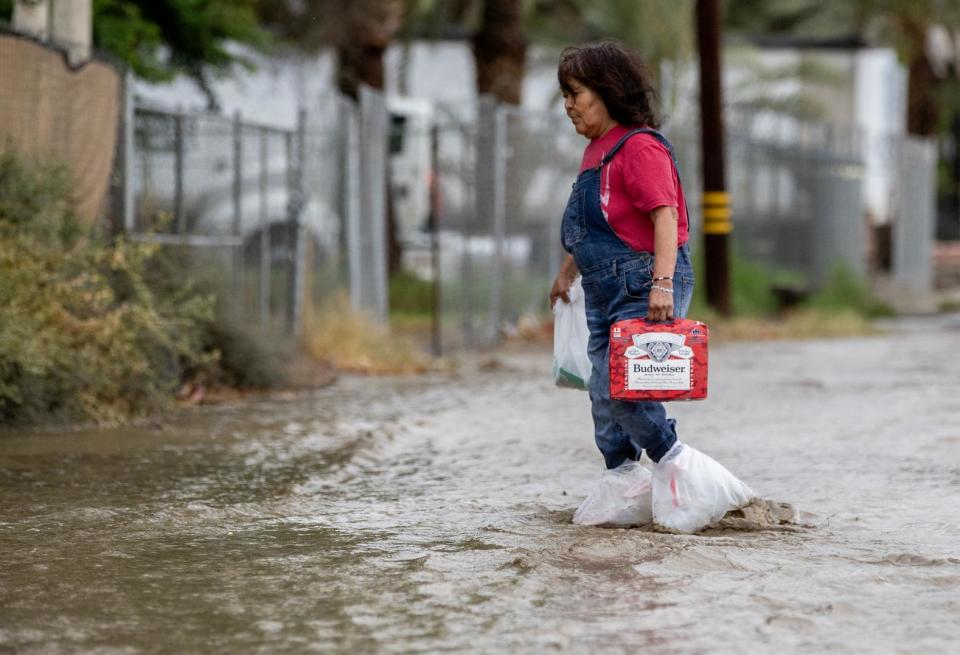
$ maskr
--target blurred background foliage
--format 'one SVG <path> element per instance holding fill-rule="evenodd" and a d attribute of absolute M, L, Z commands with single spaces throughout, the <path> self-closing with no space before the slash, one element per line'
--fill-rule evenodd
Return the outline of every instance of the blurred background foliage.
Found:
<path fill-rule="evenodd" d="M 681 61 L 695 53 L 692 0 L 427 0 L 94 0 L 94 33 L 96 46 L 130 65 L 144 80 L 163 81 L 182 73 L 195 80 L 207 95 L 211 109 L 218 105 L 209 83 L 212 77 L 228 75 L 235 65 L 252 67 L 251 51 L 293 47 L 307 52 L 333 46 L 340 56 L 340 87 L 351 95 L 359 81 L 383 88 L 382 56 L 391 43 L 416 39 L 455 39 L 471 41 L 477 60 L 478 92 L 491 92 L 505 102 L 518 102 L 529 43 L 555 47 L 605 38 L 618 39 L 639 50 L 657 74 L 663 61 Z M 943 109 L 956 99 L 957 68 L 932 61 L 925 47 L 929 29 L 936 25 L 952 31 L 960 27 L 960 4 L 954 0 L 741 0 L 723 2 L 725 28 L 731 41 L 753 38 L 788 38 L 891 46 L 896 48 L 910 75 L 909 132 L 924 135 L 937 134 L 954 114 Z M 0 19 L 11 16 L 13 0 L 0 0 Z"/>
<path fill-rule="evenodd" d="M 207 95 L 214 108 L 217 103 L 208 83 L 211 75 L 223 76 L 229 73 L 234 65 L 253 66 L 247 57 L 230 47 L 230 42 L 264 48 L 270 43 L 269 35 L 260 25 L 255 2 L 247 0 L 94 0 L 94 41 L 97 46 L 128 63 L 139 76 L 152 81 L 167 81 L 181 72 L 194 79 Z"/>
<path fill-rule="evenodd" d="M 180 74 L 190 77 L 205 92 L 212 109 L 218 106 L 209 83 L 213 77 L 230 75 L 235 65 L 252 68 L 252 62 L 239 46 L 266 49 L 273 43 L 270 32 L 263 27 L 257 0 L 93 0 L 93 34 L 95 47 L 125 63 L 142 79 L 157 82 L 170 81 Z M 13 0 L 0 0 L 0 21 L 12 16 Z"/>
<path fill-rule="evenodd" d="M 130 65 L 144 80 L 167 81 L 181 73 L 196 81 L 206 95 L 210 109 L 219 108 L 210 80 L 230 73 L 234 66 L 252 67 L 252 52 L 291 48 L 307 52 L 333 47 L 339 57 L 338 82 L 342 91 L 354 97 L 360 82 L 379 89 L 384 85 L 383 55 L 391 44 L 419 39 L 454 39 L 470 42 L 476 58 L 478 93 L 491 93 L 504 102 L 518 105 L 531 44 L 545 47 L 535 51 L 543 56 L 565 45 L 607 38 L 618 39 L 640 51 L 656 76 L 663 62 L 687 62 L 695 53 L 693 22 L 695 0 L 409 0 L 94 0 L 94 33 L 96 46 Z M 954 0 L 740 0 L 722 3 L 728 41 L 767 40 L 891 46 L 896 49 L 908 72 L 908 132 L 926 137 L 956 131 L 960 85 L 956 62 L 940 61 L 927 47 L 931 28 L 942 28 L 940 34 L 953 35 L 960 26 L 960 4 Z M 802 118 L 816 118 L 818 109 L 802 98 L 780 98 L 777 109 Z M 807 68 L 790 71 L 758 70 L 752 84 L 759 88 L 772 77 L 787 75 L 815 80 L 825 72 Z M 13 0 L 0 0 L 0 20 L 11 15 Z M 943 187 L 957 186 L 945 166 Z M 770 102 L 760 90 L 755 95 L 758 107 Z"/>
<path fill-rule="evenodd" d="M 69 177 L 60 165 L 21 160 L 8 151 L 0 156 L 0 304 L 5 310 L 0 329 L 0 422 L 10 424 L 33 421 L 88 420 L 111 422 L 166 407 L 183 371 L 204 369 L 217 361 L 217 352 L 203 350 L 200 327 L 212 318 L 212 299 L 196 293 L 187 285 L 164 297 L 153 293 L 146 280 L 148 262 L 158 254 L 155 247 L 108 240 L 83 228 L 71 213 Z"/>

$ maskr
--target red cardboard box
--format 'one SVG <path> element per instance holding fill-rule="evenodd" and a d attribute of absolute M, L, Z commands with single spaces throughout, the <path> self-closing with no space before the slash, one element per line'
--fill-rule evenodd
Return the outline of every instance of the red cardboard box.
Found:
<path fill-rule="evenodd" d="M 628 319 L 616 323 L 611 327 L 609 361 L 611 397 L 618 400 L 648 401 L 699 400 L 707 397 L 708 349 L 708 329 L 704 322 L 680 319 L 664 323 L 650 323 L 642 319 Z"/>

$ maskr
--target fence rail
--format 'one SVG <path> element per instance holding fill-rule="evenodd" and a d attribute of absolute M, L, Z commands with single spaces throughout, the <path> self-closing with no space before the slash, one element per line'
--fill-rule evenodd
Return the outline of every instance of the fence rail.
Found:
<path fill-rule="evenodd" d="M 243 122 L 240 118 L 197 113 L 169 112 L 150 107 L 134 107 L 124 159 L 129 162 L 124 224 L 131 238 L 196 250 L 190 257 L 222 283 L 222 299 L 234 316 L 265 328 L 294 332 L 301 321 L 300 291 L 302 284 L 301 260 L 298 256 L 300 237 L 303 138 L 300 130 L 286 130 Z"/>

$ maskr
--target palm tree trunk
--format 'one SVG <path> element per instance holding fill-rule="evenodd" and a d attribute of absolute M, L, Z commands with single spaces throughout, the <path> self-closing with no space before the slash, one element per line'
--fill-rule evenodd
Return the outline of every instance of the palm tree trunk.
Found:
<path fill-rule="evenodd" d="M 939 83 L 927 57 L 922 53 L 909 62 L 909 70 L 907 108 L 907 131 L 912 134 L 923 136 L 932 136 L 938 133 L 940 117 L 939 104 L 937 98 Z"/>
<path fill-rule="evenodd" d="M 364 84 L 376 89 L 384 89 L 383 55 L 400 30 L 402 24 L 403 6 L 401 0 L 355 0 L 338 3 L 341 14 L 335 41 L 339 60 L 338 83 L 342 92 L 356 99 L 359 85 Z"/>
<path fill-rule="evenodd" d="M 926 54 L 925 44 L 928 25 L 920 21 L 905 19 L 901 22 L 901 29 L 909 42 L 907 105 L 907 133 L 926 137 L 936 135 L 939 129 L 940 112 L 938 98 L 940 83 Z"/>
<path fill-rule="evenodd" d="M 474 37 L 473 43 L 477 72 L 477 90 L 479 94 L 490 93 L 502 102 L 516 105 L 520 104 L 525 66 L 525 57 L 527 44 L 522 31 L 521 21 L 520 0 L 484 0 L 481 25 Z"/>

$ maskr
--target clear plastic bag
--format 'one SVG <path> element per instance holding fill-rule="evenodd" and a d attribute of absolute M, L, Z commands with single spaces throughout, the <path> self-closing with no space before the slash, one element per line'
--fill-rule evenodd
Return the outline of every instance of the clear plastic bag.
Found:
<path fill-rule="evenodd" d="M 592 366 L 587 355 L 589 333 L 587 325 L 584 295 L 579 275 L 571 286 L 568 295 L 571 301 L 567 303 L 558 298 L 553 307 L 554 319 L 554 347 L 553 376 L 556 386 L 583 389 L 588 389 Z"/>
<path fill-rule="evenodd" d="M 756 497 L 753 491 L 724 467 L 710 457 L 687 445 L 679 442 L 654 467 L 652 499 L 654 523 L 656 527 L 671 532 L 691 534 L 720 520 L 727 512 L 746 506 Z"/>
<path fill-rule="evenodd" d="M 635 461 L 628 461 L 615 469 L 606 470 L 601 478 L 575 512 L 572 523 L 580 525 L 628 527 L 649 524 L 652 520 L 651 491 L 651 472 Z"/>

